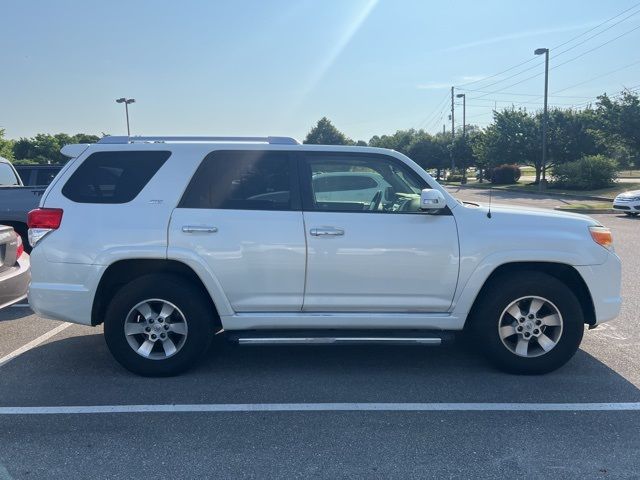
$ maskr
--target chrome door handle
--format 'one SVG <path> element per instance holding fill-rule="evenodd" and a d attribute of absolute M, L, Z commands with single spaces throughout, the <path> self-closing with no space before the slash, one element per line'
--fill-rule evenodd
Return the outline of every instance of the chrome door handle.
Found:
<path fill-rule="evenodd" d="M 182 227 L 182 232 L 187 233 L 215 233 L 219 230 L 215 227 L 211 226 L 192 226 L 188 225 Z"/>
<path fill-rule="evenodd" d="M 312 228 L 309 233 L 313 236 L 340 236 L 344 235 L 344 230 L 339 228 L 329 227 L 322 227 L 318 228 Z"/>

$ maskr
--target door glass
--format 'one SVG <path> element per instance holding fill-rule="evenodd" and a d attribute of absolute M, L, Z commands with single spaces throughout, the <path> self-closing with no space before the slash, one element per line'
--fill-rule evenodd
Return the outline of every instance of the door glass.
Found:
<path fill-rule="evenodd" d="M 412 213 L 420 211 L 420 193 L 423 188 L 427 188 L 427 183 L 414 172 L 400 162 L 385 156 L 372 156 L 336 154 L 336 155 L 307 155 L 308 173 L 311 177 L 310 208 L 317 211 L 353 211 L 381 213 Z"/>
<path fill-rule="evenodd" d="M 194 175 L 178 207 L 181 208 L 268 210 L 287 210 L 296 209 L 295 195 L 292 195 L 292 179 L 291 164 L 288 153 L 282 152 L 245 151 L 215 151 L 206 157 Z"/>

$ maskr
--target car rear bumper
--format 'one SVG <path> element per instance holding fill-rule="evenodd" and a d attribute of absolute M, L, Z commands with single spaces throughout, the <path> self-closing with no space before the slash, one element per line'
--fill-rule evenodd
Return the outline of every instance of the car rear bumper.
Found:
<path fill-rule="evenodd" d="M 620 311 L 622 301 L 621 294 L 621 263 L 619 257 L 612 252 L 605 262 L 599 265 L 577 266 L 576 268 L 585 281 L 590 291 L 595 310 L 596 325 L 608 321 L 612 320 L 617 317 Z"/>
<path fill-rule="evenodd" d="M 30 260 L 28 254 L 23 254 L 18 261 L 16 266 L 0 274 L 0 309 L 18 302 L 26 298 L 31 277 L 30 272 Z"/>
<path fill-rule="evenodd" d="M 91 325 L 91 314 L 95 290 L 102 271 L 105 267 L 93 265 L 47 262 L 42 253 L 35 248 L 32 254 L 35 266 L 32 272 L 32 280 L 29 290 L 29 303 L 34 312 L 45 318 L 87 325 Z"/>

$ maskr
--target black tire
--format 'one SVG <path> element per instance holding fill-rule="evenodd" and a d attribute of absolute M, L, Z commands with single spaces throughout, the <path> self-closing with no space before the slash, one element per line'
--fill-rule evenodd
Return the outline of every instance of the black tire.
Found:
<path fill-rule="evenodd" d="M 134 280 L 122 287 L 114 296 L 110 302 L 106 312 L 104 324 L 104 335 L 108 348 L 117 361 L 125 368 L 134 373 L 145 376 L 171 376 L 179 374 L 193 366 L 208 349 L 218 324 L 217 318 L 201 289 L 181 277 L 167 274 L 155 274 L 144 276 Z M 174 304 L 183 316 L 188 328 L 188 332 L 181 346 L 175 354 L 162 359 L 146 358 L 137 353 L 129 343 L 124 331 L 126 318 L 135 306 L 148 299 L 160 299 Z M 141 341 L 146 337 L 141 337 Z"/>
<path fill-rule="evenodd" d="M 475 307 L 466 332 L 467 339 L 471 342 L 498 368 L 509 373 L 528 374 L 543 374 L 557 369 L 570 360 L 579 347 L 584 333 L 584 316 L 580 303 L 569 287 L 556 278 L 544 273 L 535 271 L 523 271 L 495 278 L 484 290 Z M 508 348 L 500 337 L 499 328 L 503 311 L 517 299 L 530 296 L 544 298 L 556 306 L 562 318 L 561 332 L 554 347 L 545 353 L 532 337 L 532 348 L 537 349 L 538 355 L 530 357 L 520 356 Z M 515 342 L 520 339 L 520 334 L 516 334 L 514 340 L 505 340 Z M 507 316 L 507 321 L 513 317 Z"/>

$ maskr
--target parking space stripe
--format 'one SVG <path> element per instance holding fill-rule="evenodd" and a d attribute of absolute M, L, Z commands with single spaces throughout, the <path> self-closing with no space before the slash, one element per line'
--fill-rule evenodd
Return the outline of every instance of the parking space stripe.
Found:
<path fill-rule="evenodd" d="M 21 347 L 8 354 L 0 359 L 0 368 L 20 355 L 38 346 L 47 340 L 61 332 L 73 324 L 65 322 Z"/>
<path fill-rule="evenodd" d="M 54 415 L 87 414 L 158 413 L 218 413 L 241 412 L 369 412 L 373 411 L 388 412 L 437 412 L 445 411 L 468 412 L 523 411 L 534 412 L 629 411 L 640 411 L 640 402 L 620 402 L 616 403 L 274 403 L 252 404 L 177 404 L 155 405 L 114 405 L 68 406 L 0 407 L 0 415 Z"/>

